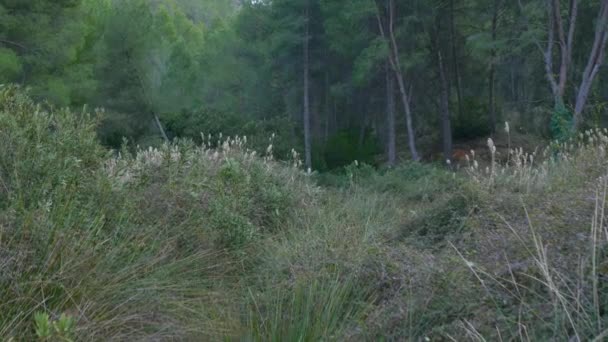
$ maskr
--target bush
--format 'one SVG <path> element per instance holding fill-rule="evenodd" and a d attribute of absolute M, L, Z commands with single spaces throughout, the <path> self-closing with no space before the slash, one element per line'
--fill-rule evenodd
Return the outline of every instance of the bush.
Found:
<path fill-rule="evenodd" d="M 453 118 L 453 138 L 456 140 L 469 140 L 490 135 L 490 124 L 488 120 L 488 110 L 487 105 L 481 103 L 479 99 L 475 97 L 469 97 L 464 99 L 463 98 L 462 109 L 463 107 L 461 114 Z"/>
<path fill-rule="evenodd" d="M 573 116 L 571 112 L 563 105 L 559 106 L 556 106 L 551 116 L 550 127 L 551 134 L 553 138 L 560 141 L 564 141 L 571 137 L 573 128 Z"/>
<path fill-rule="evenodd" d="M 239 114 L 232 113 L 216 112 L 204 108 L 196 111 L 164 115 L 162 120 L 166 123 L 168 134 L 174 137 L 191 139 L 198 143 L 205 143 L 212 147 L 218 147 L 217 142 L 229 137 L 246 136 L 248 141 L 247 146 L 260 153 L 265 151 L 269 144 L 273 144 L 274 155 L 281 159 L 288 159 L 291 155 L 291 149 L 301 144 L 296 137 L 294 124 L 288 117 L 274 117 L 262 120 L 245 117 Z"/>
<path fill-rule="evenodd" d="M 222 284 L 238 275 L 233 265 L 250 249 L 255 250 L 250 242 L 281 231 L 292 210 L 297 209 L 296 196 L 303 200 L 308 193 L 297 170 L 280 165 L 269 158 L 260 158 L 245 149 L 240 140 L 227 141 L 217 150 L 200 147 L 188 141 L 130 153 L 127 146 L 115 158 L 98 143 L 96 136 L 97 117 L 72 113 L 66 110 L 43 111 L 19 87 L 0 87 L 0 137 L 7 147 L 0 150 L 0 299 L 3 304 L 0 314 L 0 336 L 32 340 L 36 331 L 42 336 L 59 336 L 87 340 L 178 339 L 192 337 L 214 339 L 225 335 L 239 324 L 239 296 Z"/>
<path fill-rule="evenodd" d="M 376 165 L 375 157 L 380 153 L 381 149 L 377 140 L 369 131 L 366 131 L 363 139 L 361 142 L 358 130 L 349 130 L 340 132 L 330 137 L 321 150 L 323 156 L 322 161 L 319 161 L 315 168 L 320 169 L 334 170 L 348 165 L 356 161 L 370 165 Z"/>

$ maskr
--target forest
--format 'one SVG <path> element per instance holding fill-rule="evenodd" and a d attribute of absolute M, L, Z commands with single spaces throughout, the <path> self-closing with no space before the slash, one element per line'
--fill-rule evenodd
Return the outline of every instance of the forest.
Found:
<path fill-rule="evenodd" d="M 537 341 L 602 341 L 608 338 L 608 115 L 608 72 L 605 55 L 608 41 L 608 0 L 0 0 L 0 340 L 77 341 L 99 340 L 320 341 Z"/>
<path fill-rule="evenodd" d="M 0 83 L 18 83 L 31 88 L 32 96 L 53 106 L 77 108 L 103 108 L 107 114 L 98 132 L 103 144 L 117 149 L 125 138 L 137 145 L 152 146 L 176 138 L 201 139 L 201 135 L 223 136 L 247 135 L 260 150 L 274 132 L 276 152 L 283 158 L 294 148 L 303 155 L 305 166 L 320 171 L 336 169 L 357 160 L 374 165 L 393 165 L 399 160 L 451 160 L 453 145 L 489 135 L 507 120 L 518 133 L 546 138 L 566 138 L 573 130 L 601 125 L 607 90 L 599 80 L 606 74 L 603 65 L 606 38 L 604 1 L 543 1 L 465 0 L 407 1 L 336 0 L 232 1 L 225 0 L 117 1 L 113 0 L 5 1 L 0 8 L 2 27 L 0 39 Z"/>

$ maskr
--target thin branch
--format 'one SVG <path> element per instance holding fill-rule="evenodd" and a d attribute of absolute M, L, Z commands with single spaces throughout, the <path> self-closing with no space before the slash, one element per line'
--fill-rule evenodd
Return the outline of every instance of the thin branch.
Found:
<path fill-rule="evenodd" d="M 389 61 L 393 70 L 398 70 L 395 62 L 393 58 L 392 47 L 391 49 L 390 43 L 387 38 L 386 35 L 384 28 L 384 24 L 382 19 L 380 15 L 381 11 L 380 6 L 375 0 L 374 2 L 377 7 L 376 16 L 381 36 L 385 41 L 388 45 L 389 50 L 388 55 Z"/>
<path fill-rule="evenodd" d="M 18 47 L 24 50 L 28 50 L 28 48 L 22 44 L 12 41 L 4 39 L 0 39 L 0 43 L 7 44 L 5 45 L 10 45 Z"/>

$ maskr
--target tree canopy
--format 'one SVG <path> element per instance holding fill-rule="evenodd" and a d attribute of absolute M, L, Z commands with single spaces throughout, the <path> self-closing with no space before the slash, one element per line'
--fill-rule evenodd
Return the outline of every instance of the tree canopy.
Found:
<path fill-rule="evenodd" d="M 286 155 L 292 147 L 305 153 L 310 168 L 321 169 L 336 167 L 332 154 L 343 153 L 370 163 L 383 162 L 369 155 L 384 155 L 390 165 L 400 159 L 432 159 L 440 149 L 449 160 L 452 144 L 494 133 L 499 122 L 506 121 L 523 133 L 563 139 L 575 130 L 604 123 L 607 87 L 597 80 L 607 75 L 603 66 L 607 32 L 608 5 L 606 1 L 551 0 L 546 2 L 490 0 L 351 0 L 289 0 L 259 1 L 192 0 L 3 0 L 0 4 L 0 83 L 19 83 L 30 88 L 33 96 L 56 106 L 80 107 L 86 105 L 105 108 L 106 116 L 99 130 L 101 140 L 116 148 L 126 138 L 143 145 L 157 144 L 160 140 L 186 137 L 200 140 L 200 134 L 248 134 L 262 143 L 275 132 Z M 339 146 L 354 148 L 355 152 L 342 151 Z"/>

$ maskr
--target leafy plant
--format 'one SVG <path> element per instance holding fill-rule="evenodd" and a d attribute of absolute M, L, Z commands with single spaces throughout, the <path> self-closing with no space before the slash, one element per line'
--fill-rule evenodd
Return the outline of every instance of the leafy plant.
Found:
<path fill-rule="evenodd" d="M 35 332 L 40 341 L 59 341 L 70 342 L 74 341 L 75 333 L 75 320 L 70 316 L 63 314 L 56 320 L 51 320 L 47 313 L 38 312 L 34 315 L 35 325 Z"/>
<path fill-rule="evenodd" d="M 572 136 L 573 118 L 571 111 L 567 109 L 564 105 L 559 105 L 554 108 L 553 113 L 551 117 L 550 126 L 550 130 L 553 138 L 559 141 L 564 141 Z"/>

